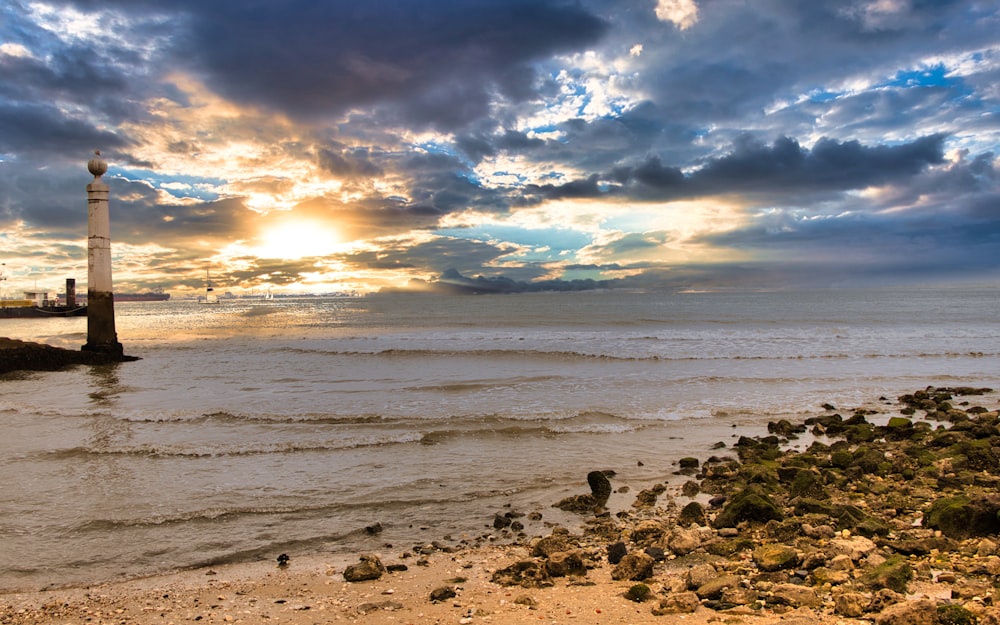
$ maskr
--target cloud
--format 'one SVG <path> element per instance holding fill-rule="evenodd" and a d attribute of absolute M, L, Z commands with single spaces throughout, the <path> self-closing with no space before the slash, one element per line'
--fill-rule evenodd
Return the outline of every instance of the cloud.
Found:
<path fill-rule="evenodd" d="M 255 104 L 296 116 L 334 119 L 355 108 L 378 109 L 390 120 L 448 128 L 459 127 L 488 114 L 493 89 L 515 100 L 530 96 L 534 79 L 528 62 L 598 41 L 607 28 L 604 22 L 578 5 L 550 0 L 481 0 L 473 3 L 445 4 L 408 0 L 373 0 L 363 3 L 247 3 L 226 1 L 184 4 L 191 28 L 174 42 L 180 60 L 206 75 L 220 92 L 237 101 Z M 186 55 L 188 49 L 199 49 L 199 55 Z"/>
<path fill-rule="evenodd" d="M 657 0 L 655 11 L 656 16 L 659 20 L 673 23 L 682 30 L 692 27 L 698 20 L 698 8 L 694 0 Z"/>
<path fill-rule="evenodd" d="M 113 233 L 124 283 L 199 288 L 205 267 L 238 285 L 267 284 L 306 289 L 348 284 L 363 290 L 438 278 L 450 268 L 467 278 L 525 283 L 579 279 L 656 289 L 752 283 L 807 283 L 810 275 L 831 284 L 919 276 L 986 274 L 1000 262 L 997 228 L 1000 74 L 999 8 L 976 1 L 853 0 L 838 3 L 659 0 L 516 0 L 245 3 L 232 0 L 15 0 L 0 5 L 0 215 L 11 264 L 66 269 L 84 243 L 85 161 L 99 147 L 111 165 Z M 263 244 L 266 229 L 318 224 L 308 250 Z"/>

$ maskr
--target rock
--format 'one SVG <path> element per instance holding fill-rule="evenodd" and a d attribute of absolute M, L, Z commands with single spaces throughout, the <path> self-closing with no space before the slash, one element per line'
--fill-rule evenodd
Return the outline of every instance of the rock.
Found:
<path fill-rule="evenodd" d="M 870 602 L 870 597 L 864 594 L 855 592 L 836 593 L 833 598 L 834 600 L 834 611 L 837 615 L 845 617 L 856 618 L 862 616 Z"/>
<path fill-rule="evenodd" d="M 694 474 L 700 466 L 700 462 L 697 458 L 691 457 L 685 457 L 680 459 L 678 463 L 680 468 L 679 473 L 686 475 Z"/>
<path fill-rule="evenodd" d="M 687 527 L 692 525 L 696 525 L 700 526 L 706 524 L 706 518 L 703 506 L 697 502 L 690 502 L 680 512 L 677 519 L 677 524 L 683 527 Z"/>
<path fill-rule="evenodd" d="M 875 625 L 938 625 L 936 606 L 933 601 L 926 599 L 921 599 L 892 605 L 888 607 L 876 616 Z"/>
<path fill-rule="evenodd" d="M 644 489 L 637 494 L 636 499 L 632 506 L 636 508 L 649 508 L 655 506 L 658 498 L 667 488 L 661 484 L 660 484 L 648 489 Z"/>
<path fill-rule="evenodd" d="M 713 523 L 714 528 L 733 527 L 743 521 L 747 521 L 759 523 L 764 523 L 770 520 L 783 520 L 783 515 L 780 509 L 761 489 L 750 486 L 732 498 L 725 506 Z"/>
<path fill-rule="evenodd" d="M 797 608 L 800 607 L 819 607 L 821 604 L 821 600 L 813 588 L 796 584 L 786 583 L 776 585 L 772 588 L 770 602 L 782 605 L 786 605 Z"/>
<path fill-rule="evenodd" d="M 505 528 L 510 526 L 512 522 L 512 519 L 499 513 L 496 513 L 494 518 L 493 525 L 494 529 L 500 529 Z"/>
<path fill-rule="evenodd" d="M 985 501 L 973 501 L 963 495 L 944 498 L 935 501 L 924 519 L 925 526 L 934 529 L 940 529 L 945 536 L 958 540 L 963 540 L 970 537 L 985 536 L 1000 533 L 1000 519 L 998 515 L 1000 508 L 996 503 Z"/>
<path fill-rule="evenodd" d="M 546 558 L 555 553 L 569 551 L 571 547 L 567 534 L 558 533 L 554 533 L 537 540 L 532 546 L 530 554 L 533 557 Z"/>
<path fill-rule="evenodd" d="M 797 434 L 806 432 L 807 426 L 803 424 L 794 425 L 786 419 L 782 419 L 776 422 L 769 422 L 767 425 L 768 432 L 785 438 L 795 438 Z"/>
<path fill-rule="evenodd" d="M 798 565 L 800 558 L 798 551 L 791 547 L 781 544 L 770 544 L 763 545 L 754 550 L 752 557 L 754 562 L 761 571 L 770 572 L 787 569 L 791 569 Z"/>
<path fill-rule="evenodd" d="M 812 578 L 815 585 L 820 586 L 828 583 L 832 586 L 836 586 L 844 584 L 851 580 L 851 574 L 845 570 L 837 570 L 826 567 L 818 567 L 811 571 Z"/>
<path fill-rule="evenodd" d="M 886 588 L 902 594 L 906 594 L 908 582 L 914 577 L 912 568 L 906 559 L 900 556 L 892 556 L 883 563 L 866 573 L 862 579 L 872 589 Z"/>
<path fill-rule="evenodd" d="M 558 502 L 553 506 L 568 512 L 587 513 L 592 512 L 602 507 L 591 494 L 586 494 L 568 497 Z"/>
<path fill-rule="evenodd" d="M 626 592 L 624 596 L 628 599 L 635 602 L 640 603 L 650 598 L 651 598 L 652 592 L 648 586 L 642 583 L 631 586 Z"/>
<path fill-rule="evenodd" d="M 880 613 L 890 606 L 905 601 L 906 596 L 887 588 L 883 588 L 876 591 L 873 595 L 866 611 L 870 613 Z"/>
<path fill-rule="evenodd" d="M 520 561 L 503 569 L 496 571 L 492 577 L 493 583 L 504 586 L 520 586 L 526 588 L 539 588 L 552 586 L 553 584 L 545 568 L 544 563 L 536 559 L 529 559 Z"/>
<path fill-rule="evenodd" d="M 368 602 L 360 605 L 356 608 L 356 612 L 360 615 L 365 615 L 373 612 L 385 610 L 386 611 L 391 611 L 400 610 L 404 608 L 403 604 L 395 601 L 384 601 L 382 602 Z"/>
<path fill-rule="evenodd" d="M 700 532 L 696 529 L 688 529 L 681 527 L 676 527 L 667 540 L 667 547 L 674 553 L 678 555 L 685 555 L 694 551 L 700 547 L 701 543 Z"/>
<path fill-rule="evenodd" d="M 659 521 L 648 520 L 641 522 L 633 528 L 631 535 L 632 542 L 641 547 L 650 546 L 659 542 L 662 538 L 665 530 L 663 526 Z"/>
<path fill-rule="evenodd" d="M 740 585 L 741 579 L 738 575 L 727 574 L 725 575 L 718 575 L 714 578 L 704 583 L 695 590 L 698 597 L 702 599 L 719 599 L 724 591 L 729 588 L 734 588 Z"/>
<path fill-rule="evenodd" d="M 978 618 L 973 612 L 961 605 L 953 603 L 937 605 L 937 620 L 940 625 L 976 625 Z"/>
<path fill-rule="evenodd" d="M 688 591 L 686 592 L 672 593 L 663 598 L 660 603 L 658 609 L 653 610 L 653 614 L 659 616 L 669 614 L 679 614 L 692 613 L 696 611 L 700 605 L 700 600 L 697 594 L 693 592 Z"/>
<path fill-rule="evenodd" d="M 521 595 L 514 600 L 514 603 L 518 605 L 524 605 L 532 609 L 536 609 L 539 603 L 532 597 L 528 595 Z"/>
<path fill-rule="evenodd" d="M 645 548 L 643 552 L 653 558 L 655 561 L 660 562 L 666 560 L 666 554 L 662 548 L 653 546 Z"/>
<path fill-rule="evenodd" d="M 607 550 L 608 560 L 610 564 L 617 565 L 628 552 L 627 548 L 624 542 L 618 542 L 607 546 Z"/>
<path fill-rule="evenodd" d="M 828 499 L 829 495 L 822 481 L 818 472 L 810 470 L 799 470 L 791 484 L 789 490 L 790 497 L 807 497 L 817 499 Z"/>
<path fill-rule="evenodd" d="M 612 488 L 609 480 L 604 471 L 593 471 L 587 474 L 588 485 L 590 486 L 592 495 L 598 507 L 602 507 L 606 505 L 612 492 Z"/>
<path fill-rule="evenodd" d="M 825 550 L 829 556 L 834 557 L 841 554 L 846 555 L 854 562 L 860 561 L 861 559 L 877 550 L 877 546 L 874 542 L 867 538 L 859 536 L 853 536 L 855 537 L 835 539 L 831 540 Z"/>
<path fill-rule="evenodd" d="M 430 600 L 434 603 L 438 603 L 453 598 L 457 596 L 456 590 L 450 586 L 445 586 L 433 590 L 430 594 Z"/>
<path fill-rule="evenodd" d="M 612 570 L 611 575 L 612 579 L 617 580 L 622 580 L 641 581 L 649 578 L 653 576 L 654 559 L 645 553 L 632 553 L 623 557 L 617 566 Z"/>
<path fill-rule="evenodd" d="M 343 576 L 346 581 L 351 582 L 357 582 L 375 580 L 380 578 L 386 570 L 380 560 L 375 555 L 364 555 L 360 557 L 360 563 L 346 567 Z"/>
<path fill-rule="evenodd" d="M 744 606 L 754 604 L 759 598 L 759 593 L 754 589 L 741 586 L 736 586 L 724 590 L 720 597 L 719 602 L 722 606 L 732 607 L 730 606 Z"/>
<path fill-rule="evenodd" d="M 691 498 L 697 496 L 701 492 L 701 488 L 697 481 L 686 481 L 682 486 L 682 495 Z"/>
<path fill-rule="evenodd" d="M 689 590 L 694 590 L 708 583 L 712 580 L 718 578 L 718 572 L 711 564 L 701 564 L 692 567 L 685 572 L 683 576 Z"/>
<path fill-rule="evenodd" d="M 545 570 L 550 577 L 583 576 L 587 575 L 587 568 L 583 560 L 580 550 L 573 550 L 575 551 L 552 553 L 545 562 Z"/>

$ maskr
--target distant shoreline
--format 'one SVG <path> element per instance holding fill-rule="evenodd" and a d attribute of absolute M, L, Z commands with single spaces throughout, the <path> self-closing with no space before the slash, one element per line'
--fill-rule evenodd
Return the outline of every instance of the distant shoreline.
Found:
<path fill-rule="evenodd" d="M 38 343 L 0 337 L 0 375 L 18 371 L 55 371 L 78 365 L 105 365 L 120 361 L 115 358 L 95 352 L 71 350 Z"/>

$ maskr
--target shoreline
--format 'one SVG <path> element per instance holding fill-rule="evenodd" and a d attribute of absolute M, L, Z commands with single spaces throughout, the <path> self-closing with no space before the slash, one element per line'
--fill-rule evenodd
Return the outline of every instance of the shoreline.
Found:
<path fill-rule="evenodd" d="M 679 458 L 683 495 L 662 483 L 637 492 L 614 492 L 635 502 L 612 511 L 603 507 L 616 483 L 592 476 L 591 490 L 554 504 L 577 513 L 583 529 L 578 533 L 548 523 L 544 537 L 521 537 L 509 546 L 490 541 L 514 537 L 522 524 L 516 512 L 496 518 L 493 537 L 455 546 L 451 540 L 385 548 L 366 561 L 372 578 L 348 582 L 364 554 L 293 555 L 285 567 L 273 560 L 227 565 L 83 587 L 0 594 L 0 623 L 123 622 L 145 624 L 190 621 L 303 623 L 345 621 L 369 623 L 531 622 L 686 623 L 718 622 L 820 624 L 951 622 L 932 613 L 970 613 L 982 623 L 1000 624 L 1000 598 L 991 580 L 1000 573 L 1000 526 L 993 526 L 1000 504 L 988 495 L 1000 484 L 1000 416 L 995 395 L 984 397 L 984 389 L 923 389 L 880 408 L 877 426 L 869 419 L 875 411 L 856 410 L 845 418 L 833 406 L 802 423 L 772 422 L 766 434 L 729 441 L 710 458 Z M 949 523 L 950 518 L 985 518 L 971 535 L 968 523 Z M 792 444 L 812 434 L 812 441 L 804 451 Z M 936 620 L 913 620 L 930 610 Z"/>

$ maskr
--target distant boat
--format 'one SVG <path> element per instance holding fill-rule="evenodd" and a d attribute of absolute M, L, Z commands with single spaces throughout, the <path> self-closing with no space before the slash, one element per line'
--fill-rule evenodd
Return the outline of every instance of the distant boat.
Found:
<path fill-rule="evenodd" d="M 206 272 L 206 286 L 205 295 L 201 298 L 199 298 L 199 303 L 204 304 L 218 304 L 220 303 L 216 294 L 208 272 Z"/>
<path fill-rule="evenodd" d="M 32 300 L 0 300 L 0 318 L 34 318 L 57 317 L 68 317 L 87 316 L 87 306 L 68 306 L 56 304 L 48 304 L 38 305 Z"/>
<path fill-rule="evenodd" d="M 144 292 L 140 293 L 114 293 L 114 300 L 117 302 L 135 302 L 158 301 L 166 301 L 170 299 L 170 294 L 162 292 Z"/>
<path fill-rule="evenodd" d="M 22 299 L 9 299 L 0 294 L 0 318 L 34 318 L 87 316 L 87 306 L 76 304 L 75 291 L 75 280 L 69 279 L 67 283 L 67 291 L 72 293 L 72 297 L 67 298 L 67 304 L 62 304 L 58 296 L 54 299 L 49 299 L 49 293 L 42 291 L 25 291 Z M 5 264 L 0 267 L 0 286 L 7 280 L 4 270 Z"/>

